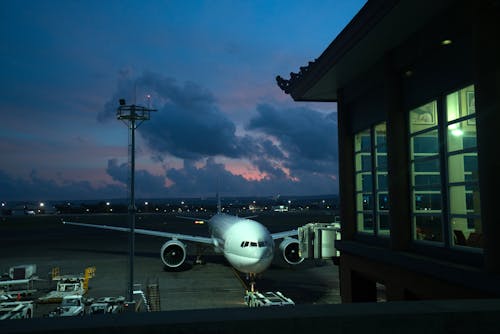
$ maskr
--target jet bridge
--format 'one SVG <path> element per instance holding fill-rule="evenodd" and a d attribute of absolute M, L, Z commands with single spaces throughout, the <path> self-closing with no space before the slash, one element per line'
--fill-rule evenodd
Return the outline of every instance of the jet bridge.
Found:
<path fill-rule="evenodd" d="M 335 263 L 339 256 L 339 251 L 336 250 L 335 245 L 336 240 L 340 240 L 341 236 L 340 231 L 340 222 L 336 220 L 332 223 L 310 223 L 298 228 L 299 253 L 302 258 L 317 259 L 329 259 L 333 258 Z"/>

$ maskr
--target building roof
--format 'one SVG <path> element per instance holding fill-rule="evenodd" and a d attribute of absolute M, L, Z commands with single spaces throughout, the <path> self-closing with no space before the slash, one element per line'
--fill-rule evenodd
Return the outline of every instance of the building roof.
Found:
<path fill-rule="evenodd" d="M 307 66 L 301 67 L 298 73 L 291 73 L 288 80 L 278 76 L 276 78 L 278 86 L 287 94 L 297 101 L 337 101 L 337 89 L 348 83 L 368 69 L 387 52 L 403 42 L 434 16 L 452 2 L 451 0 L 436 0 L 432 1 L 410 0 L 369 0 L 319 57 Z"/>

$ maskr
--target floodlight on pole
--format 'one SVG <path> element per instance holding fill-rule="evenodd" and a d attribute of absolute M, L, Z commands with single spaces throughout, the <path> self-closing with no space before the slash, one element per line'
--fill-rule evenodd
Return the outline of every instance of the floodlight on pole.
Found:
<path fill-rule="evenodd" d="M 118 120 L 122 120 L 127 126 L 129 130 L 129 160 L 130 168 L 129 191 L 129 205 L 128 209 L 130 234 L 129 235 L 129 293 L 129 302 L 133 304 L 134 278 L 134 264 L 135 242 L 135 217 L 136 213 L 135 198 L 135 130 L 145 121 L 150 120 L 150 113 L 157 110 L 133 104 L 131 105 L 126 105 L 125 99 L 120 99 L 116 114 Z"/>

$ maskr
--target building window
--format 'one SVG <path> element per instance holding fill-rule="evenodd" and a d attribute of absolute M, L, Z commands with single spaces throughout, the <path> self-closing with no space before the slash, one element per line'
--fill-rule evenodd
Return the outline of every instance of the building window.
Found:
<path fill-rule="evenodd" d="M 443 233 L 441 187 L 439 143 L 439 133 L 437 113 L 437 101 L 432 101 L 410 111 L 410 154 L 411 192 L 412 218 L 414 235 L 417 240 L 423 240 L 443 242 Z"/>
<path fill-rule="evenodd" d="M 386 123 L 381 123 L 371 128 L 355 134 L 355 178 L 357 230 L 364 233 L 379 235 L 389 235 L 390 228 L 389 217 L 389 203 L 387 179 L 387 157 L 386 134 Z"/>
<path fill-rule="evenodd" d="M 478 173 L 476 135 L 476 123 L 474 86 L 469 86 L 446 96 L 446 110 L 447 148 L 446 155 L 448 168 L 447 182 L 449 210 L 450 231 L 452 245 L 469 247 L 482 248 L 482 229 L 480 209 L 480 201 L 478 181 Z"/>
<path fill-rule="evenodd" d="M 410 111 L 409 116 L 410 142 L 410 161 L 412 217 L 414 239 L 440 243 L 449 246 L 482 247 L 481 220 L 480 216 L 475 115 L 474 87 L 470 86 L 445 96 L 443 106 L 444 112 L 439 109 L 437 99 Z M 445 115 L 440 117 L 440 113 Z"/>

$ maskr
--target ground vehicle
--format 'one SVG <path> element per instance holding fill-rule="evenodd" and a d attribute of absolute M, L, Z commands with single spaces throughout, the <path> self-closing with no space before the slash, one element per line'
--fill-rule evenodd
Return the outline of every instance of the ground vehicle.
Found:
<path fill-rule="evenodd" d="M 19 301 L 15 302 L 8 302 L 0 303 L 0 320 L 15 319 L 23 319 L 32 318 L 34 309 L 33 302 L 29 301 Z"/>
<path fill-rule="evenodd" d="M 119 313 L 123 311 L 125 298 L 123 297 L 103 297 L 98 299 L 93 303 L 89 306 L 88 314 L 94 315 L 98 314 L 115 313 Z"/>
<path fill-rule="evenodd" d="M 62 317 L 71 316 L 83 316 L 85 313 L 85 302 L 82 295 L 68 295 L 64 296 L 60 305 L 56 310 L 57 311 L 52 312 L 49 316 L 58 316 Z"/>

